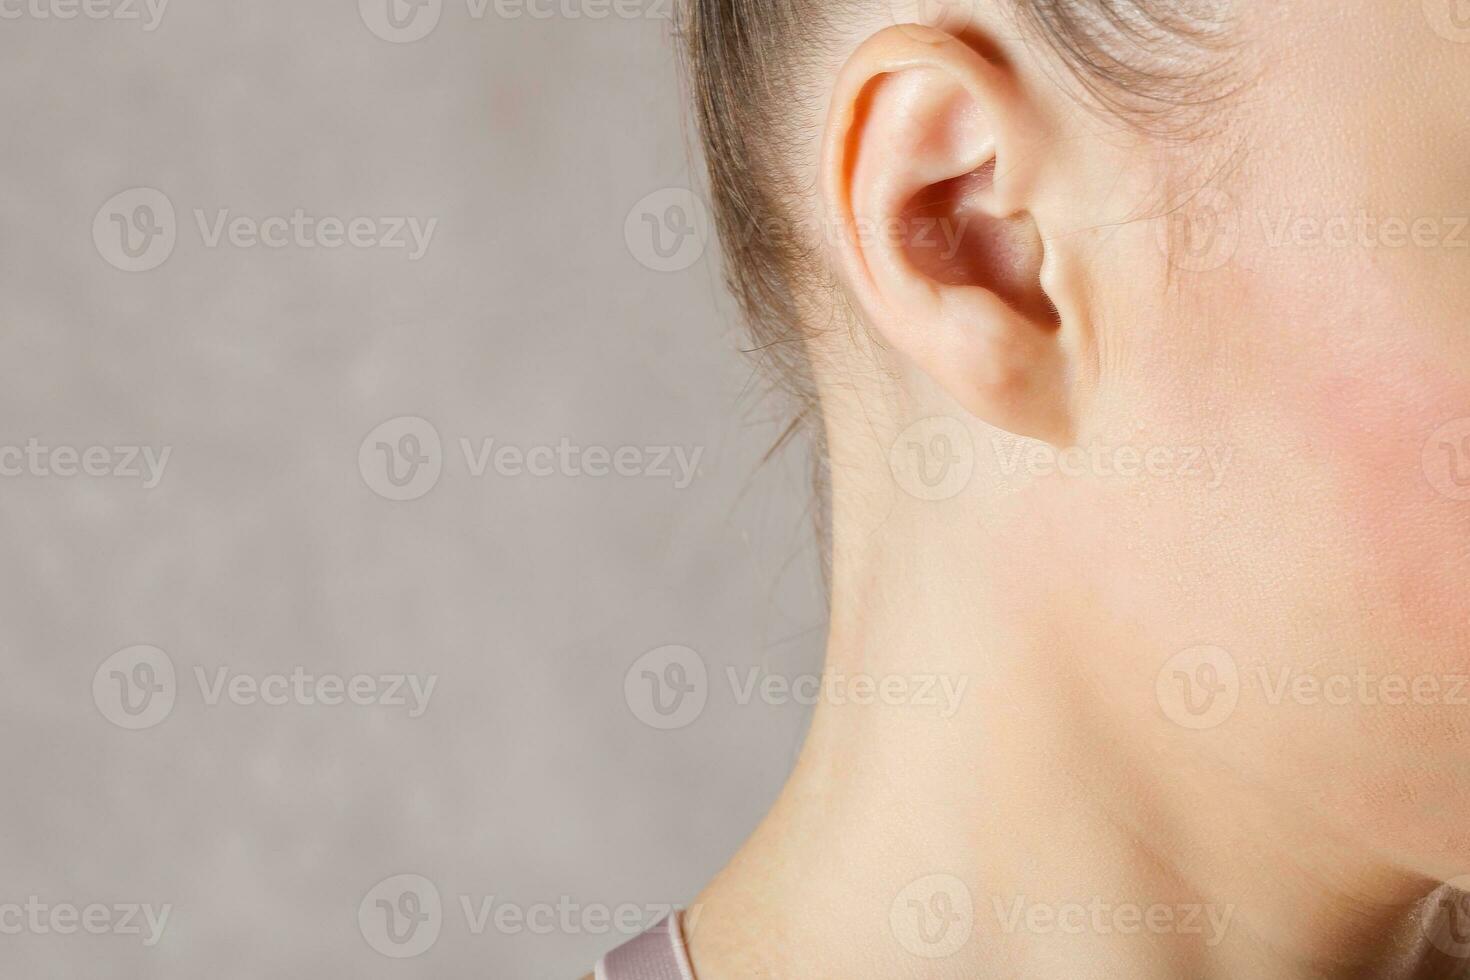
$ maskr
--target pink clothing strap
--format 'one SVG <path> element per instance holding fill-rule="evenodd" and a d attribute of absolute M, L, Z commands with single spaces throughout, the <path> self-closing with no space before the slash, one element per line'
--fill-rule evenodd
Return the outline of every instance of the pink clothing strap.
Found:
<path fill-rule="evenodd" d="M 610 952 L 596 965 L 595 980 L 695 980 L 690 964 L 681 929 L 680 914 L 676 912 L 629 942 Z"/>

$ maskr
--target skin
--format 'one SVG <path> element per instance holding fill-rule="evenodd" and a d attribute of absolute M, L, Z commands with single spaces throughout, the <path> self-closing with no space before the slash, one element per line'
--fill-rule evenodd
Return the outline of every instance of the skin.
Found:
<path fill-rule="evenodd" d="M 1470 683 L 1470 530 L 1470 504 L 1431 462 L 1470 446 L 1435 434 L 1470 414 L 1470 232 L 1455 229 L 1470 212 L 1470 45 L 1441 36 L 1419 0 L 1237 0 L 1238 92 L 1187 139 L 1162 140 L 1093 110 L 1053 59 L 986 3 L 958 31 L 893 27 L 920 11 L 855 13 L 810 83 L 822 110 L 795 168 L 815 219 L 836 230 L 822 251 L 863 329 L 830 331 L 814 352 L 832 461 L 834 546 L 828 672 L 967 680 L 954 714 L 916 704 L 819 703 L 800 762 L 767 820 L 697 900 L 688 940 L 698 978 L 1249 977 L 1451 977 L 1470 963 L 1470 946 L 1444 939 L 1470 919 L 1442 885 L 1470 869 Z M 930 500 L 891 462 L 894 443 L 940 446 L 909 427 L 935 417 L 974 472 L 954 493 Z M 1224 652 L 1239 702 L 1206 725 L 1181 698 L 1212 676 L 1179 654 L 1204 645 Z M 1161 471 L 1119 475 L 1121 446 L 1164 452 L 1207 447 L 1229 462 L 1214 476 Z M 913 226 L 917 208 L 967 229 L 959 255 L 936 259 L 911 237 L 860 236 L 867 225 Z M 1166 230 L 1209 211 L 1229 221 L 1216 261 L 1203 261 Z M 969 938 L 951 949 L 914 931 L 921 911 L 946 911 Z M 1046 460 L 1049 446 L 1102 453 L 1065 474 L 1007 459 Z M 1325 243 L 1311 228 L 1362 216 L 1379 237 Z M 1390 219 L 1429 220 L 1418 241 L 1392 247 Z M 1152 907 L 1172 909 L 1173 926 L 1119 928 Z M 814 323 L 832 315 L 831 296 L 809 296 Z M 1049 305 L 1025 293 L 1039 281 Z"/>

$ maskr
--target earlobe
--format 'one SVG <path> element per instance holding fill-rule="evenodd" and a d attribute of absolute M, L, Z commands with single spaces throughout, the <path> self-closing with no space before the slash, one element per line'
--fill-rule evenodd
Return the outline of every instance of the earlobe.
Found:
<path fill-rule="evenodd" d="M 1056 308 L 1042 288 L 1043 238 L 1027 208 L 1029 167 L 1041 142 L 1031 106 L 1011 75 L 960 40 L 937 30 L 906 25 L 875 34 L 853 54 L 838 77 L 822 149 L 821 194 L 827 221 L 838 230 L 836 264 L 868 324 L 965 409 L 985 422 L 1021 435 L 1063 444 L 1070 440 L 1069 373 Z"/>

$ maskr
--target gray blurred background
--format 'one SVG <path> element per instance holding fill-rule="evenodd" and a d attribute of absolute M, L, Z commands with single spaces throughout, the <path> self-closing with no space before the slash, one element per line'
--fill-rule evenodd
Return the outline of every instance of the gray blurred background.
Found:
<path fill-rule="evenodd" d="M 666 0 L 424 0 L 249 0 L 3 0 L 0 348 L 1 762 L 0 977 L 578 977 L 625 936 L 630 913 L 688 901 L 750 831 L 777 791 L 800 743 L 808 709 L 781 698 L 741 698 L 752 669 L 791 678 L 817 670 L 824 618 L 800 451 L 759 463 L 786 420 L 754 374 L 694 205 L 676 189 L 691 186 Z M 264 704 L 252 687 L 295 674 L 376 685 L 360 705 L 293 693 Z M 559 445 L 584 454 L 532 474 L 505 456 L 477 475 L 472 461 L 490 439 L 545 462 Z M 417 717 L 387 689 L 407 675 L 436 684 Z M 670 680 L 673 701 L 640 702 L 649 678 Z M 422 255 L 395 218 L 433 227 Z M 130 905 L 170 911 L 161 931 Z M 672 450 L 699 464 L 683 481 Z M 167 464 L 150 480 L 143 448 Z"/>

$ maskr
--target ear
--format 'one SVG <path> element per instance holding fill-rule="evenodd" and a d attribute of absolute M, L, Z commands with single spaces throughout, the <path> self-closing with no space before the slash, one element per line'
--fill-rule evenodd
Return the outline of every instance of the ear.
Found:
<path fill-rule="evenodd" d="M 1072 433 L 1068 361 L 1057 311 L 1041 284 L 1045 245 L 1027 206 L 1030 165 L 1044 142 L 1033 107 L 1009 70 L 953 36 L 934 28 L 904 25 L 879 32 L 861 45 L 839 73 L 821 151 L 821 198 L 828 227 L 836 230 L 836 265 L 868 325 L 976 418 L 1016 434 L 1064 445 Z"/>

